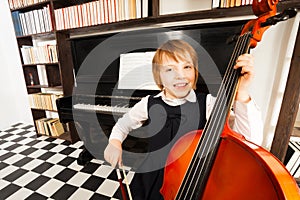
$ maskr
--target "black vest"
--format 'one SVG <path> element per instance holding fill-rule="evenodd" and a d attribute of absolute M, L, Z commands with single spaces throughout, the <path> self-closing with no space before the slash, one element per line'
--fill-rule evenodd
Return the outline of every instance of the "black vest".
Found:
<path fill-rule="evenodd" d="M 135 174 L 131 184 L 132 192 L 134 200 L 164 200 L 159 191 L 162 185 L 165 163 L 170 150 L 175 143 L 180 137 L 189 132 L 194 130 L 203 129 L 206 122 L 206 94 L 197 94 L 197 100 L 195 103 L 187 102 L 179 106 L 170 106 L 163 101 L 161 97 L 155 98 L 150 95 L 148 102 L 148 119 L 142 128 L 147 134 L 149 144 L 148 149 L 148 153 L 141 165 Z"/>
<path fill-rule="evenodd" d="M 152 96 L 149 97 L 148 104 L 148 119 L 146 123 L 148 139 L 149 139 L 149 146 L 148 151 L 150 152 L 161 149 L 167 145 L 173 146 L 176 141 L 182 136 L 187 133 L 194 130 L 203 129 L 205 125 L 206 121 L 206 94 L 197 94 L 197 101 L 193 103 L 191 102 L 187 102 L 181 105 L 177 106 L 171 106 L 167 104 L 163 101 L 161 97 L 155 98 Z"/>
<path fill-rule="evenodd" d="M 205 125 L 206 121 L 206 94 L 197 94 L 197 102 L 187 102 L 181 105 L 177 106 L 171 106 L 167 104 L 159 97 L 155 98 L 152 96 L 149 97 L 148 104 L 148 120 L 144 124 L 142 128 L 145 135 L 142 137 L 146 137 L 148 145 L 147 149 L 147 153 L 144 154 L 144 158 L 137 170 L 138 173 L 141 173 L 153 171 L 164 168 L 166 160 L 170 150 L 179 138 L 191 131 L 196 130 L 202 129 Z"/>

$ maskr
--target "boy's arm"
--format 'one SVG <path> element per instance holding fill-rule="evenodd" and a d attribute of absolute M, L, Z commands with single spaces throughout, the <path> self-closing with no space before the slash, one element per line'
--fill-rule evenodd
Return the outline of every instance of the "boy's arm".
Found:
<path fill-rule="evenodd" d="M 118 120 L 114 127 L 113 127 L 109 140 L 116 139 L 122 142 L 123 142 L 131 130 L 141 127 L 144 121 L 146 121 L 148 117 L 148 113 L 147 109 L 148 101 L 149 96 L 145 96 L 147 97 L 142 98 L 142 100 L 133 106 L 128 113 L 124 114 L 124 116 Z"/>
<path fill-rule="evenodd" d="M 263 125 L 261 112 L 260 110 L 254 101 L 250 99 L 249 102 L 245 103 L 239 101 L 235 101 L 233 105 L 234 114 L 234 118 L 233 129 L 234 130 L 244 135 L 246 139 L 255 143 L 258 145 L 262 145 L 263 137 Z"/>
<path fill-rule="evenodd" d="M 232 129 L 237 132 L 245 136 L 246 139 L 260 145 L 262 144 L 263 136 L 263 124 L 260 110 L 254 101 L 250 97 L 250 100 L 246 103 L 241 102 L 239 101 L 235 101 L 233 105 L 233 112 L 230 113 L 230 124 Z M 213 106 L 215 102 L 216 98 L 209 94 L 208 94 L 206 99 L 207 103 L 206 110 L 206 115 L 207 119 L 208 119 L 211 113 Z"/>
<path fill-rule="evenodd" d="M 142 124 L 143 120 L 148 117 L 147 111 L 148 97 L 148 96 L 144 98 L 139 102 L 127 113 L 121 118 L 119 119 L 113 129 L 109 139 L 109 142 L 104 152 L 104 157 L 106 161 L 110 163 L 112 167 L 116 167 L 116 165 L 122 166 L 122 143 L 125 139 L 130 131 L 133 129 L 140 127 Z"/>

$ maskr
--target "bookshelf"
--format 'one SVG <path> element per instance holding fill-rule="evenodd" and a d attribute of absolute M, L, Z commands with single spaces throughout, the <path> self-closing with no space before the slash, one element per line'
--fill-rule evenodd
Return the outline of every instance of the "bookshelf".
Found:
<path fill-rule="evenodd" d="M 79 139 L 75 131 L 71 132 L 73 124 L 62 124 L 59 122 L 55 99 L 63 96 L 71 94 L 73 81 L 67 77 L 73 77 L 72 66 L 65 64 L 66 68 L 70 68 L 69 70 L 63 69 L 62 63 L 59 58 L 59 47 L 64 51 L 65 38 L 62 34 L 56 32 L 54 13 L 54 8 L 66 5 L 54 0 L 24 1 L 9 1 L 18 45 L 23 72 L 33 119 L 35 125 L 37 136 L 44 135 L 51 137 L 66 139 L 71 142 L 75 142 Z"/>
<path fill-rule="evenodd" d="M 71 0 L 67 1 L 61 0 L 8 0 L 11 7 L 12 16 L 21 13 L 33 13 L 34 16 L 43 16 L 44 22 L 49 22 L 48 25 L 43 24 L 43 28 L 29 28 L 24 35 L 24 30 L 19 30 L 23 19 L 16 19 L 13 17 L 21 58 L 23 64 L 24 78 L 26 83 L 28 94 L 34 94 L 49 90 L 60 91 L 63 96 L 72 95 L 72 91 L 74 83 L 72 52 L 69 39 L 71 37 L 82 37 L 87 35 L 100 34 L 104 32 L 114 32 L 123 31 L 129 29 L 138 29 L 156 25 L 163 26 L 168 23 L 188 22 L 196 20 L 213 19 L 221 19 L 227 17 L 236 17 L 253 15 L 251 5 L 242 5 L 229 7 L 223 6 L 216 6 L 216 1 L 206 0 L 207 2 L 211 2 L 211 9 L 180 13 L 160 14 L 160 0 L 140 0 L 139 2 L 146 7 L 147 13 L 141 8 L 142 12 L 134 17 L 127 16 L 128 12 L 117 14 L 111 10 L 115 5 L 119 9 L 122 5 L 123 0 L 98 0 L 100 1 L 92 0 L 81 1 Z M 24 59 L 22 56 L 21 48 L 25 46 L 33 46 L 38 42 L 43 43 L 47 46 L 55 45 L 57 59 L 44 61 L 36 63 L 24 63 Z M 279 12 L 289 7 L 293 7 L 300 8 L 300 2 L 296 0 L 279 1 L 277 8 Z M 73 142 L 79 139 L 75 129 L 74 123 L 68 124 L 69 130 L 63 137 Z M 47 109 L 40 109 L 32 108 L 33 119 L 36 120 L 46 117 L 51 110 Z M 96 14 L 103 9 L 101 2 L 111 2 L 110 7 L 107 5 L 107 10 L 103 11 L 109 17 L 105 19 L 101 16 Z M 79 14 L 83 9 L 85 13 L 89 13 L 91 17 L 80 17 L 81 21 L 79 19 Z M 63 18 L 60 13 L 68 13 Z M 55 41 L 49 44 L 44 41 Z M 97 7 L 95 1 L 100 3 Z M 135 0 L 129 0 L 129 2 L 135 2 Z M 48 17 L 45 17 L 45 13 L 48 13 Z M 44 75 L 40 76 L 42 70 Z M 31 17 L 25 16 L 24 19 Z M 113 18 L 111 12 L 115 15 Z M 98 17 L 92 18 L 93 15 Z"/>

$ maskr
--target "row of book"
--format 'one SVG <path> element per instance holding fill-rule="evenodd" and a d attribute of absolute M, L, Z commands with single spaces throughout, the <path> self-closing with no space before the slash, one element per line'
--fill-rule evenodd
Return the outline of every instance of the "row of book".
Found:
<path fill-rule="evenodd" d="M 16 9 L 21 8 L 32 5 L 43 2 L 50 1 L 48 0 L 8 0 L 9 5 L 10 9 Z"/>
<path fill-rule="evenodd" d="M 91 26 L 100 24 L 109 23 L 126 20 L 135 19 L 143 17 L 148 17 L 148 0 L 99 0 L 77 5 L 58 9 L 54 10 L 56 22 L 56 29 L 59 30 L 68 29 L 87 26 Z"/>
<path fill-rule="evenodd" d="M 63 124 L 60 122 L 58 118 L 40 118 L 42 119 L 35 120 L 36 127 L 39 134 L 50 136 L 57 137 L 64 133 L 65 131 Z"/>
<path fill-rule="evenodd" d="M 12 19 L 14 23 L 15 33 L 16 31 L 16 36 L 20 36 L 36 34 L 41 33 L 50 32 L 53 30 L 53 26 L 51 17 L 50 12 L 50 6 L 48 5 L 41 9 L 31 10 L 33 11 L 24 12 L 16 11 L 12 12 Z"/>
<path fill-rule="evenodd" d="M 40 109 L 50 110 L 57 111 L 56 100 L 57 99 L 63 96 L 62 94 L 44 93 L 34 93 L 28 95 L 29 101 L 29 105 L 30 103 L 31 108 Z"/>
<path fill-rule="evenodd" d="M 31 64 L 50 63 L 54 63 L 58 62 L 57 50 L 57 46 L 55 45 L 35 46 L 31 46 L 23 45 L 21 48 L 21 52 L 23 60 L 23 64 Z"/>
<path fill-rule="evenodd" d="M 213 0 L 212 3 L 212 8 L 225 8 L 236 7 L 250 5 L 252 4 L 253 0 Z"/>

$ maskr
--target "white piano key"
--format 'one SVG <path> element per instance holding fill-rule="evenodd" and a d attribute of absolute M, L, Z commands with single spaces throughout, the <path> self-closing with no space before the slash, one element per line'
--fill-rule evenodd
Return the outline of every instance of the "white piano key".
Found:
<path fill-rule="evenodd" d="M 101 112 L 102 111 L 116 113 L 122 113 L 124 114 L 130 110 L 130 108 L 128 107 L 113 106 L 101 105 L 97 105 L 85 104 L 79 103 L 81 104 L 75 104 L 73 107 L 74 109 L 83 110 L 97 111 Z"/>

